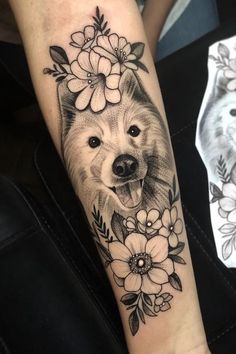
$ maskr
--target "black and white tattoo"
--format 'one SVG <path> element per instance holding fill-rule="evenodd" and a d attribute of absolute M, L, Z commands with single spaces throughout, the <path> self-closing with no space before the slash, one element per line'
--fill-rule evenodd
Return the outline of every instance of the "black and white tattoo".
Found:
<path fill-rule="evenodd" d="M 231 56 L 229 48 L 224 43 L 219 43 L 217 49 L 217 55 L 210 55 L 209 59 L 215 63 L 216 69 L 214 88 L 199 127 L 199 137 L 201 144 L 202 154 L 210 175 L 210 191 L 212 198 L 210 203 L 218 203 L 218 215 L 222 220 L 222 224 L 217 231 L 221 238 L 225 239 L 221 247 L 221 253 L 224 261 L 236 255 L 236 58 Z"/>
<path fill-rule="evenodd" d="M 173 162 L 166 127 L 159 112 L 147 94 L 137 73 L 139 69 L 148 74 L 148 70 L 141 60 L 144 53 L 144 44 L 140 42 L 130 44 L 126 38 L 111 32 L 103 15 L 98 8 L 92 22 L 81 31 L 72 34 L 70 44 L 77 49 L 75 59 L 70 62 L 66 53 L 61 47 L 55 46 L 50 47 L 50 55 L 54 62 L 53 67 L 44 69 L 44 73 L 53 76 L 58 84 L 58 97 L 61 114 L 62 153 L 76 192 L 84 206 L 93 230 L 95 241 L 106 266 L 113 272 L 114 282 L 125 290 L 121 300 L 129 312 L 129 325 L 133 336 L 138 332 L 140 321 L 145 323 L 145 316 L 153 317 L 171 308 L 170 303 L 173 297 L 164 287 L 170 284 L 174 290 L 182 291 L 182 284 L 177 272 L 179 266 L 186 263 L 180 255 L 186 245 L 179 240 L 183 230 L 183 224 L 178 214 L 177 204 L 179 194 L 173 170 Z"/>

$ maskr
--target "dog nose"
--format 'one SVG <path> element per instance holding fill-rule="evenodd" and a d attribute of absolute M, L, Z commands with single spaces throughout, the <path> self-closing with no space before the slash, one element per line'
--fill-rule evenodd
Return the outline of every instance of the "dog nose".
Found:
<path fill-rule="evenodd" d="M 128 177 L 134 173 L 135 172 L 136 172 L 138 165 L 138 161 L 132 156 L 127 154 L 123 154 L 123 155 L 118 156 L 113 163 L 112 168 L 114 174 L 119 177 Z"/>

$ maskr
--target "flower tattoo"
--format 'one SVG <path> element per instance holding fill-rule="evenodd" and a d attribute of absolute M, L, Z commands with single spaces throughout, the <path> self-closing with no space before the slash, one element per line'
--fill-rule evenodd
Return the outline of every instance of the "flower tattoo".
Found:
<path fill-rule="evenodd" d="M 217 66 L 218 70 L 223 72 L 224 77 L 227 79 L 226 88 L 229 92 L 236 91 L 236 59 L 230 57 L 230 52 L 227 46 L 226 47 L 223 43 L 219 43 L 218 48 L 218 54 L 220 54 L 216 57 L 212 55 L 208 56 L 213 60 L 214 60 Z"/>
<path fill-rule="evenodd" d="M 170 208 L 163 211 L 162 213 L 156 209 L 151 209 L 147 211 L 143 209 L 139 210 L 134 217 L 123 218 L 115 212 L 112 221 L 112 228 L 115 234 L 112 235 L 99 211 L 95 207 L 92 214 L 94 219 L 93 228 L 95 232 L 95 241 L 106 266 L 112 270 L 114 279 L 117 285 L 123 288 L 126 293 L 121 299 L 122 303 L 127 306 L 127 310 L 132 310 L 129 317 L 129 323 L 131 331 L 134 336 L 137 332 L 139 327 L 139 319 L 145 324 L 144 316 L 156 317 L 158 312 L 165 312 L 171 308 L 170 302 L 173 298 L 172 294 L 162 291 L 167 284 L 171 285 L 175 290 L 182 291 L 182 286 L 181 281 L 176 272 L 177 265 L 184 265 L 185 261 L 178 255 L 183 251 L 185 244 L 179 241 L 179 237 L 183 230 L 183 224 L 181 220 L 178 216 L 178 210 L 174 203 L 178 200 L 179 196 L 176 190 L 175 176 L 173 179 L 173 188 L 169 191 L 170 201 Z M 124 228 L 122 240 L 117 233 L 116 219 L 121 221 Z M 105 240 L 107 245 L 105 247 L 102 240 Z"/>
<path fill-rule="evenodd" d="M 79 94 L 75 102 L 75 107 L 79 110 L 83 110 L 90 104 L 92 110 L 95 112 L 102 111 L 105 107 L 107 101 L 114 104 L 120 102 L 121 96 L 119 89 L 120 73 L 120 67 L 116 65 L 112 66 L 109 60 L 99 55 L 93 51 L 88 52 L 84 51 L 79 54 L 78 59 L 71 64 L 72 77 L 68 82 L 68 87 L 71 92 Z"/>
<path fill-rule="evenodd" d="M 168 276 L 174 272 L 173 261 L 168 258 L 168 242 L 164 237 L 156 236 L 149 240 L 142 234 L 132 233 L 126 239 L 124 244 L 122 244 L 118 241 L 111 242 L 109 245 L 109 250 L 113 260 L 111 264 L 111 267 L 116 276 L 120 278 L 124 278 L 124 290 L 131 292 L 141 291 L 147 294 L 158 294 L 162 288 L 162 284 L 168 283 Z"/>
<path fill-rule="evenodd" d="M 224 260 L 226 260 L 232 256 L 236 250 L 236 177 L 236 165 L 233 166 L 229 174 L 228 172 L 225 161 L 221 155 L 218 161 L 217 168 L 218 174 L 222 184 L 220 189 L 215 183 L 210 183 L 210 191 L 213 197 L 212 198 L 211 203 L 218 202 L 218 212 L 222 219 L 226 222 L 219 228 L 219 232 L 221 233 L 223 238 L 227 240 L 223 242 L 222 249 L 222 255 Z"/>
<path fill-rule="evenodd" d="M 75 108 L 82 111 L 89 107 L 94 113 L 101 112 L 105 108 L 107 104 L 116 104 L 120 102 L 121 98 L 121 94 L 119 88 L 120 78 L 127 68 L 136 71 L 139 67 L 146 72 L 148 72 L 147 68 L 140 60 L 143 54 L 144 48 L 144 44 L 139 42 L 130 44 L 125 37 L 120 37 L 115 33 L 109 34 L 111 29 L 106 29 L 107 22 L 104 23 L 104 15 L 101 15 L 97 7 L 96 14 L 94 18 L 94 24 L 85 26 L 83 30 L 72 34 L 70 45 L 79 49 L 76 59 L 70 63 L 66 53 L 62 47 L 50 47 L 50 54 L 54 63 L 53 69 L 45 68 L 43 73 L 55 76 L 57 83 L 67 79 L 68 89 L 73 93 L 77 93 L 77 98 L 75 102 Z"/>
<path fill-rule="evenodd" d="M 124 291 L 120 301 L 126 308 L 129 317 L 128 321 L 131 334 L 136 336 L 141 324 L 145 324 L 146 317 L 155 317 L 171 308 L 170 302 L 174 296 L 166 291 L 182 291 L 182 283 L 178 274 L 185 261 L 181 256 L 186 244 L 181 241 L 183 226 L 178 209 L 179 193 L 173 173 L 173 162 L 166 127 L 160 113 L 146 91 L 139 76 L 139 71 L 148 74 L 148 70 L 142 60 L 145 48 L 144 43 L 138 42 L 131 43 L 127 38 L 111 31 L 104 15 L 97 6 L 95 15 L 85 27 L 72 33 L 70 58 L 62 47 L 50 46 L 49 53 L 54 65 L 50 68 L 44 68 L 43 73 L 51 76 L 56 80 L 59 106 L 61 115 L 61 131 L 62 155 L 76 192 L 85 208 L 93 233 L 96 245 L 106 267 L 112 275 L 115 283 Z"/>
<path fill-rule="evenodd" d="M 80 48 L 84 50 L 89 48 L 92 44 L 95 38 L 96 31 L 95 30 L 94 26 L 93 26 L 89 25 L 91 26 L 86 26 L 82 33 L 81 31 L 73 33 L 71 37 L 72 41 L 70 44 L 75 47 Z"/>

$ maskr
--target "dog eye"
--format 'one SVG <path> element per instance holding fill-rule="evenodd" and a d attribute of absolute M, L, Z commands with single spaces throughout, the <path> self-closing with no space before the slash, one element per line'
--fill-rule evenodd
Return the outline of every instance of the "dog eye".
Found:
<path fill-rule="evenodd" d="M 88 143 L 91 148 L 95 148 L 99 146 L 100 146 L 101 142 L 99 138 L 97 137 L 90 137 L 88 141 Z"/>
<path fill-rule="evenodd" d="M 236 114 L 236 109 L 232 109 L 231 111 L 230 109 L 230 115 L 234 116 L 235 118 Z"/>
<path fill-rule="evenodd" d="M 141 131 L 136 125 L 132 125 L 132 127 L 131 125 L 127 133 L 133 137 L 137 137 L 140 133 Z"/>

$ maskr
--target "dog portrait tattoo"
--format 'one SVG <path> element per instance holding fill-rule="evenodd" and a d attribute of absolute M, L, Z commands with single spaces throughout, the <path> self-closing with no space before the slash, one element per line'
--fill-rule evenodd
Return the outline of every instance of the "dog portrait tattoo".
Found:
<path fill-rule="evenodd" d="M 61 140 L 62 154 L 76 193 L 83 204 L 93 232 L 95 242 L 107 268 L 113 273 L 114 282 L 125 291 L 120 300 L 129 312 L 129 327 L 134 336 L 138 331 L 142 322 L 145 325 L 147 317 L 155 317 L 170 309 L 173 296 L 168 290 L 182 291 L 181 281 L 177 273 L 179 268 L 186 263 L 180 255 L 186 245 L 181 240 L 183 223 L 178 214 L 177 202 L 180 197 L 173 169 L 173 161 L 166 127 L 160 114 L 145 90 L 138 73 L 143 72 L 148 76 L 148 69 L 141 60 L 145 49 L 144 44 L 140 42 L 131 43 L 124 37 L 112 32 L 99 8 L 96 11 L 87 26 L 71 35 L 71 45 L 75 54 L 73 60 L 69 59 L 64 49 L 58 46 L 50 46 L 50 55 L 54 63 L 52 68 L 44 68 L 44 74 L 52 75 L 57 83 L 58 102 L 61 114 Z"/>

